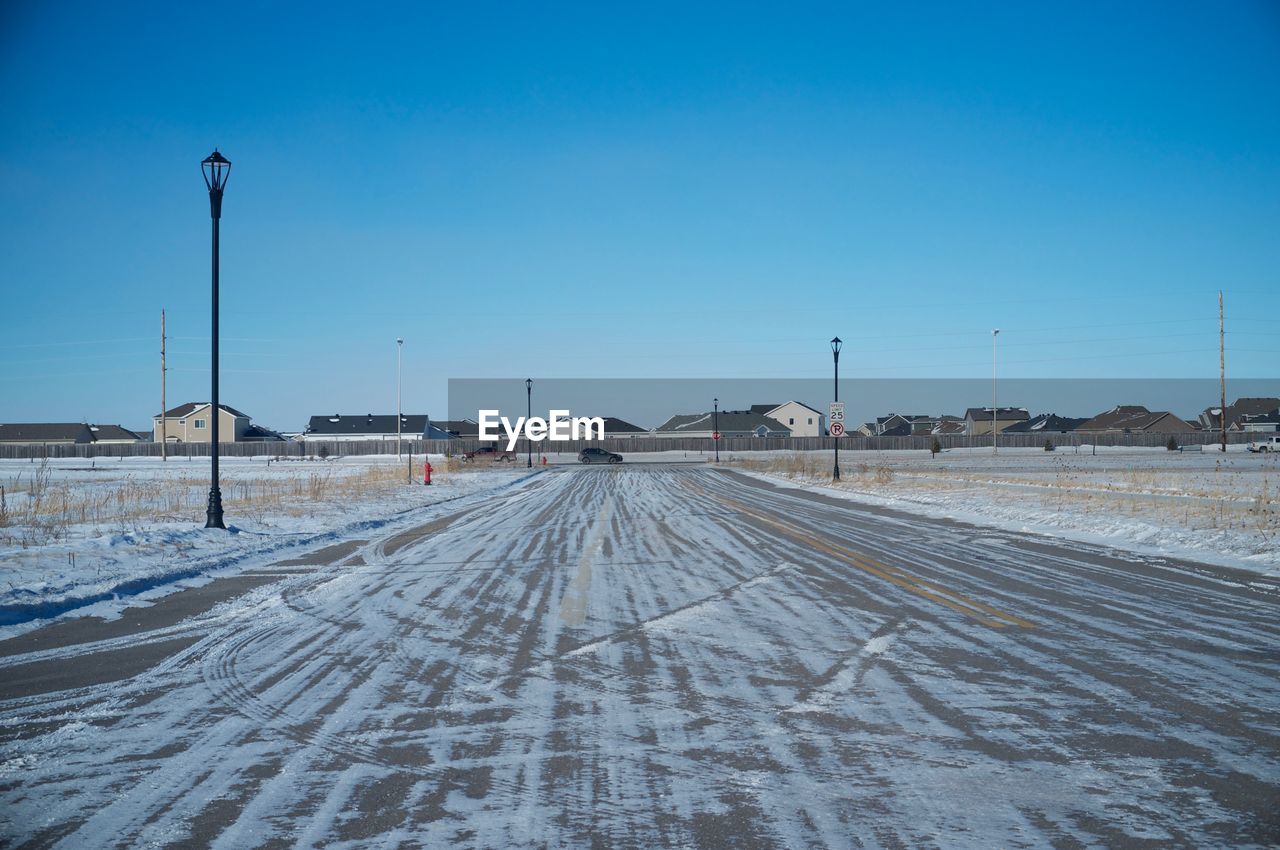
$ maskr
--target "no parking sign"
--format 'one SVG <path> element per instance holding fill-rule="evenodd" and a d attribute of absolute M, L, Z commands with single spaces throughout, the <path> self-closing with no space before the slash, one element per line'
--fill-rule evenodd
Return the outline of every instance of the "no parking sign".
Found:
<path fill-rule="evenodd" d="M 844 403 L 840 402 L 832 402 L 829 407 L 829 432 L 832 437 L 841 437 L 845 431 L 844 420 Z"/>

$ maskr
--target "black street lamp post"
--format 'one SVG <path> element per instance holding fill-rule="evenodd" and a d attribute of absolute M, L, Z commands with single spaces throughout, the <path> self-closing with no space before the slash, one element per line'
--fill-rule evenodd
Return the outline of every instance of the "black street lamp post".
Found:
<path fill-rule="evenodd" d="M 842 346 L 842 342 L 838 336 L 831 340 L 831 349 L 833 354 L 834 368 L 834 397 L 833 401 L 839 402 L 838 385 L 838 368 L 839 356 Z M 834 457 L 833 480 L 840 481 L 839 452 L 839 437 L 833 436 Z M 828 424 L 830 430 L 830 421 Z"/>
<path fill-rule="evenodd" d="M 713 400 L 714 409 L 713 420 L 713 439 L 715 451 L 715 462 L 719 463 L 719 447 L 720 435 L 718 425 L 718 397 Z"/>
<path fill-rule="evenodd" d="M 527 468 L 532 468 L 532 441 L 529 435 L 527 423 L 531 418 L 531 393 L 532 379 L 526 379 L 527 403 L 526 429 L 526 440 L 528 455 Z"/>
<path fill-rule="evenodd" d="M 211 487 L 208 500 L 206 528 L 225 529 L 219 482 L 219 421 L 220 417 L 219 386 L 219 230 L 223 194 L 231 168 L 231 162 L 216 150 L 202 162 L 202 170 L 209 193 L 212 224 L 212 299 L 211 400 Z"/>

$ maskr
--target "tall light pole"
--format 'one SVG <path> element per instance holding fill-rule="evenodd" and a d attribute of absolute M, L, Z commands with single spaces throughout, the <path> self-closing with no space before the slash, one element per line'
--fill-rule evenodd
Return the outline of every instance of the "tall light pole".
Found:
<path fill-rule="evenodd" d="M 842 340 L 837 336 L 832 339 L 830 344 L 833 355 L 834 369 L 834 396 L 833 401 L 839 402 L 838 376 L 838 369 L 839 355 L 842 348 Z M 839 452 L 839 437 L 833 436 L 834 459 L 833 470 L 833 480 L 840 481 Z M 830 423 L 828 425 L 830 429 Z"/>
<path fill-rule="evenodd" d="M 220 415 L 219 392 L 219 228 L 223 194 L 231 168 L 231 162 L 216 150 L 202 162 L 202 171 L 209 192 L 212 226 L 212 304 L 211 395 L 211 487 L 208 500 L 206 528 L 225 529 L 219 482 L 219 423 Z"/>
<path fill-rule="evenodd" d="M 397 458 L 401 458 L 402 436 L 401 377 L 401 367 L 403 338 L 396 338 L 397 350 Z"/>
<path fill-rule="evenodd" d="M 714 410 L 713 415 L 713 439 L 715 455 L 715 461 L 718 465 L 719 459 L 719 447 L 720 435 L 718 425 L 718 397 L 713 399 Z"/>
<path fill-rule="evenodd" d="M 531 416 L 531 394 L 532 378 L 526 379 L 527 403 L 526 430 L 526 439 L 528 455 L 527 468 L 532 468 L 532 442 L 528 434 L 527 424 Z"/>
<path fill-rule="evenodd" d="M 997 328 L 992 330 L 993 346 L 993 394 L 992 419 L 993 455 L 997 454 L 997 437 L 998 433 L 997 424 L 997 415 L 998 411 L 997 400 L 997 353 L 996 342 L 1000 330 Z"/>

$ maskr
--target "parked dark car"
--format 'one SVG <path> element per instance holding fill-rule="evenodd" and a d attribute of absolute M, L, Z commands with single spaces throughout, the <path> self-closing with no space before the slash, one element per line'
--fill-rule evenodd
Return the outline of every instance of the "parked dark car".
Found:
<path fill-rule="evenodd" d="M 602 463 L 620 463 L 624 460 L 620 454 L 614 453 L 598 448 L 585 448 L 578 453 L 578 461 L 583 464 Z"/>
<path fill-rule="evenodd" d="M 512 461 L 516 459 L 516 453 L 512 451 L 506 451 L 494 446 L 482 446 L 472 451 L 466 452 L 462 457 L 463 461 L 486 461 L 499 462 Z"/>

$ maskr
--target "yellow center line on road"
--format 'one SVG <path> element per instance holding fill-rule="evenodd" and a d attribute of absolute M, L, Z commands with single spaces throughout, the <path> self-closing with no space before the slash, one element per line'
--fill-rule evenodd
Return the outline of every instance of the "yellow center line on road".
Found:
<path fill-rule="evenodd" d="M 745 514 L 795 540 L 829 555 L 864 572 L 891 583 L 911 593 L 961 613 L 993 629 L 1003 629 L 1011 625 L 1027 629 L 1036 628 L 1034 623 L 971 598 L 948 588 L 934 581 L 912 575 L 900 568 L 886 564 L 840 545 L 816 538 L 811 532 L 762 513 L 732 498 L 712 495 L 691 481 L 686 485 L 699 495 L 706 496 L 732 509 Z"/>

